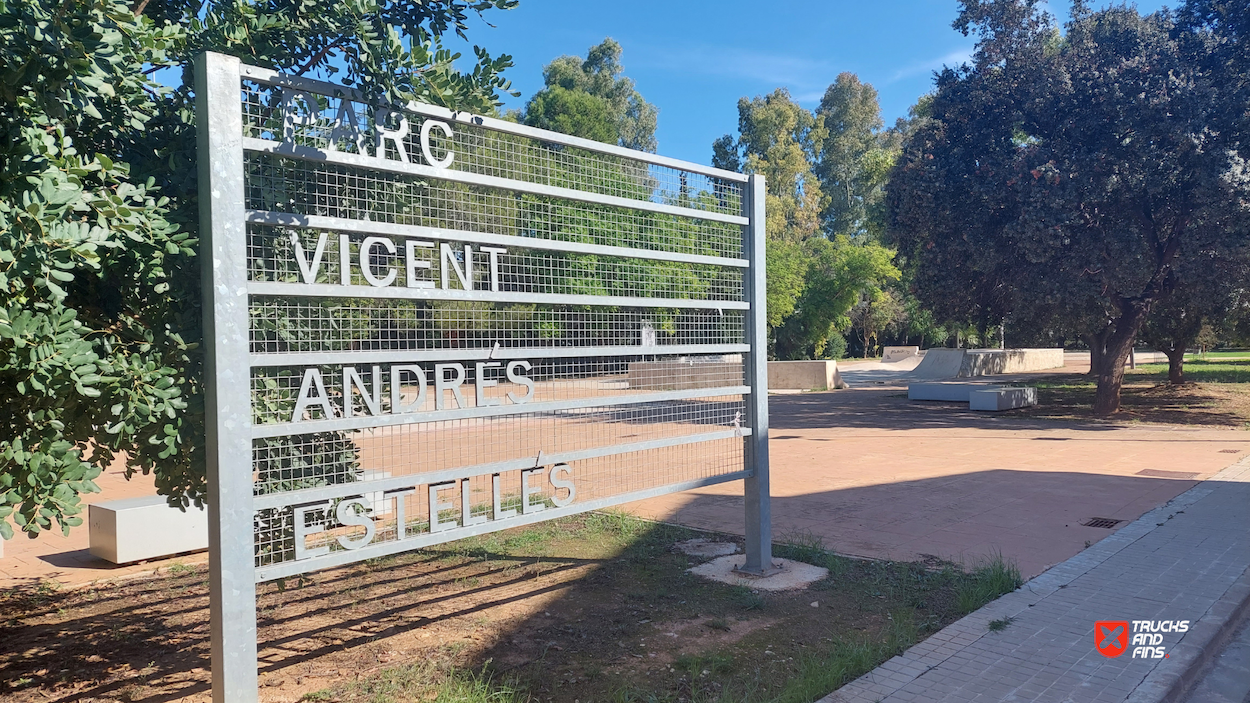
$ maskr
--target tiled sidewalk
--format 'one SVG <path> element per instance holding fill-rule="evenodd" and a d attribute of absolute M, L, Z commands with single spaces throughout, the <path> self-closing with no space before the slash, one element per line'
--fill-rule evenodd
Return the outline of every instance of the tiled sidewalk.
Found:
<path fill-rule="evenodd" d="M 1064 703 L 1156 702 L 1176 699 L 1197 674 L 1201 664 L 1218 651 L 1250 604 L 1250 461 L 1248 457 L 1154 510 L 1095 545 L 1028 582 L 1025 586 L 964 618 L 827 697 L 819 703 L 883 703 L 1029 701 Z M 1132 658 L 1132 647 L 1118 658 L 1107 658 L 1095 650 L 1094 623 L 1101 620 L 1190 620 L 1190 628 L 1184 635 L 1164 635 L 1167 659 Z M 992 633 L 989 622 L 1010 618 L 1007 628 Z"/>

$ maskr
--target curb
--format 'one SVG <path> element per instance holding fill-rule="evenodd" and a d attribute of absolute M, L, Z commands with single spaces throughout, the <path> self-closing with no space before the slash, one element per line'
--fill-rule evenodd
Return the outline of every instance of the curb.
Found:
<path fill-rule="evenodd" d="M 1237 580 L 1208 610 L 1203 616 L 1176 645 L 1169 649 L 1170 666 L 1156 666 L 1131 694 L 1125 703 L 1179 703 L 1202 678 L 1210 666 L 1238 630 L 1250 617 L 1250 566 Z"/>

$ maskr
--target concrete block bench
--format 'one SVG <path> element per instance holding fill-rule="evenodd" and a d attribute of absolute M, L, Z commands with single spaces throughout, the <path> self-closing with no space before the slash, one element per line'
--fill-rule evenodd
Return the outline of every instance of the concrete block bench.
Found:
<path fill-rule="evenodd" d="M 147 496 L 95 503 L 88 506 L 89 540 L 89 553 L 117 565 L 208 549 L 208 524 L 206 510 L 190 506 L 184 511 L 169 506 L 164 496 Z"/>
<path fill-rule="evenodd" d="M 960 402 L 969 402 L 971 393 L 975 391 L 992 390 L 1003 388 L 1002 386 L 965 382 L 923 382 L 908 384 L 908 400 Z"/>
<path fill-rule="evenodd" d="M 987 411 L 1000 411 L 1033 406 L 1037 405 L 1037 393 L 1035 387 L 1000 387 L 995 389 L 975 390 L 969 394 L 970 410 Z"/>
<path fill-rule="evenodd" d="M 837 362 L 833 360 L 803 360 L 799 361 L 768 361 L 768 388 L 772 390 L 833 390 L 847 387 L 839 373 Z"/>

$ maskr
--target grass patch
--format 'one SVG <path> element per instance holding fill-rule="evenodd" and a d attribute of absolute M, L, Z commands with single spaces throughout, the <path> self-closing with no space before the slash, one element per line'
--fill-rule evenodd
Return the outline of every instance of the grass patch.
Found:
<path fill-rule="evenodd" d="M 968 578 L 961 579 L 957 591 L 958 608 L 965 614 L 972 612 L 1001 595 L 1015 590 L 1022 585 L 1023 580 L 1017 567 L 1003 558 L 999 553 L 983 561 L 970 573 Z"/>
<path fill-rule="evenodd" d="M 1018 572 L 998 558 L 969 569 L 946 562 L 876 562 L 838 556 L 809 533 L 787 535 L 774 553 L 828 567 L 831 574 L 808 590 L 772 593 L 707 581 L 688 573 L 700 561 L 674 549 L 675 543 L 696 537 L 736 538 L 641 520 L 616 512 L 566 518 L 324 571 L 298 584 L 261 586 L 257 601 L 263 691 L 272 699 L 348 703 L 440 701 L 451 703 L 573 703 L 577 702 L 718 703 L 810 702 L 824 695 L 1018 584 Z M 172 570 L 155 579 L 127 581 L 88 589 L 56 589 L 51 583 L 0 596 L 4 636 L 24 644 L 18 651 L 0 651 L 0 698 L 7 703 L 35 703 L 66 696 L 171 700 L 208 687 L 208 589 L 201 570 Z"/>
<path fill-rule="evenodd" d="M 441 671 L 435 666 L 423 662 L 389 669 L 352 683 L 306 694 L 299 699 L 311 703 L 405 703 L 411 701 L 434 701 L 440 703 L 522 703 L 532 700 L 530 696 L 492 678 L 488 672 L 473 673 L 457 670 Z"/>
<path fill-rule="evenodd" d="M 1014 617 L 1007 617 L 993 620 L 988 623 L 988 630 L 992 632 L 1000 632 L 1006 629 L 1009 625 L 1013 623 L 1015 619 Z"/>
<path fill-rule="evenodd" d="M 1208 358 L 1210 359 L 1187 359 L 1184 365 L 1184 372 L 1187 381 L 1201 383 L 1241 384 L 1250 382 L 1250 360 Z M 1157 382 L 1166 382 L 1168 378 L 1168 364 L 1144 364 L 1129 372 L 1134 380 L 1146 379 Z"/>
<path fill-rule="evenodd" d="M 1204 353 L 1194 352 L 1187 352 L 1185 356 L 1187 362 L 1194 359 L 1200 360 L 1221 359 L 1245 359 L 1250 358 L 1250 349 L 1229 349 L 1218 351 L 1209 351 Z"/>
<path fill-rule="evenodd" d="M 601 513 L 543 524 L 511 533 L 474 538 L 442 547 L 440 552 L 499 559 L 539 555 L 555 561 L 568 557 L 608 556 L 574 591 L 543 613 L 561 623 L 518 628 L 527 642 L 543 644 L 523 658 L 507 646 L 485 650 L 474 660 L 458 662 L 462 672 L 475 664 L 487 667 L 476 677 L 411 666 L 376 680 L 370 677 L 320 693 L 342 701 L 390 701 L 397 682 L 424 677 L 406 686 L 421 693 L 402 700 L 449 700 L 477 702 L 489 691 L 499 691 L 503 701 L 617 701 L 627 703 L 807 703 L 861 675 L 954 620 L 1021 584 L 1018 569 L 995 554 L 968 570 L 947 562 L 909 563 L 858 560 L 836 555 L 810 532 L 785 535 L 773 549 L 777 556 L 827 567 L 831 575 L 816 585 L 822 607 L 811 609 L 812 592 L 772 593 L 702 581 L 685 572 L 696 561 L 673 551 L 672 544 L 701 534 L 682 528 L 643 521 L 621 513 Z M 480 697 L 452 698 L 441 687 L 453 683 Z"/>

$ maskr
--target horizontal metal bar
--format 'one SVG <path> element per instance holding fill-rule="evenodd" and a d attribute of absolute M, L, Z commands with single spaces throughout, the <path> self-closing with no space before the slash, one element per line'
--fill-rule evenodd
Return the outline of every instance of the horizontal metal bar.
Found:
<path fill-rule="evenodd" d="M 258 583 L 317 570 L 418 549 L 469 537 L 573 515 L 658 496 L 746 478 L 750 476 L 749 470 L 691 480 L 569 505 L 562 508 L 548 508 L 537 513 L 523 514 L 508 519 L 484 523 L 466 528 L 462 527 L 431 534 L 427 533 L 405 539 L 373 544 L 354 550 L 336 551 L 324 556 L 256 568 L 256 579 Z"/>
<path fill-rule="evenodd" d="M 409 111 L 438 118 L 547 142 L 561 144 L 599 153 L 607 154 L 729 181 L 746 183 L 748 175 L 704 165 L 572 136 L 488 117 L 453 111 L 446 108 L 414 102 L 409 102 L 405 108 Z M 308 92 L 335 97 L 344 97 L 363 104 L 373 104 L 364 94 L 356 90 L 318 80 L 284 74 L 265 68 L 243 65 L 240 72 L 243 77 L 265 84 L 290 87 Z"/>
<path fill-rule="evenodd" d="M 558 401 L 466 408 L 450 410 L 291 422 L 252 425 L 252 438 L 262 438 L 297 435 L 320 432 L 349 431 L 441 421 L 553 412 L 576 409 L 649 403 L 699 398 L 707 398 L 749 394 L 752 390 L 747 386 L 722 386 L 711 388 L 702 388 L 599 397 L 587 397 Z"/>
<path fill-rule="evenodd" d="M 359 363 L 397 363 L 427 361 L 463 361 L 494 359 L 502 360 L 544 358 L 575 358 L 594 357 L 692 355 L 745 353 L 751 351 L 748 344 L 675 344 L 664 346 L 626 346 L 510 347 L 458 349 L 397 350 L 351 350 L 345 351 L 254 353 L 250 354 L 250 365 L 254 367 L 329 365 Z"/>
<path fill-rule="evenodd" d="M 665 204 L 530 182 L 447 168 L 438 168 L 411 162 L 365 156 L 339 151 L 328 151 L 306 146 L 249 137 L 245 137 L 242 142 L 245 150 L 273 154 L 296 159 L 405 174 L 426 178 L 433 178 L 480 186 L 603 205 L 741 225 L 749 224 L 749 219 L 743 216 Z"/>
<path fill-rule="evenodd" d="M 289 283 L 259 281 L 248 283 L 248 294 L 291 297 L 358 298 L 387 299 L 442 300 L 534 304 L 696 309 L 735 310 L 750 309 L 746 301 L 733 301 L 651 298 L 624 296 L 607 296 L 580 294 L 557 294 L 486 291 L 432 288 L 410 288 L 399 286 L 378 287 L 354 285 Z"/>
<path fill-rule="evenodd" d="M 272 225 L 378 234 L 415 238 L 474 243 L 511 247 L 656 260 L 745 268 L 750 265 L 747 259 L 683 253 L 668 251 L 562 241 L 535 237 L 523 237 L 361 220 L 258 210 L 248 210 L 247 221 Z"/>
<path fill-rule="evenodd" d="M 554 453 L 519 459 L 461 467 L 433 472 L 326 486 L 255 496 L 253 504 L 255 510 L 281 507 L 342 498 L 498 473 L 521 470 L 642 451 L 750 436 L 750 427 L 725 430 L 599 447 L 589 449 Z"/>

